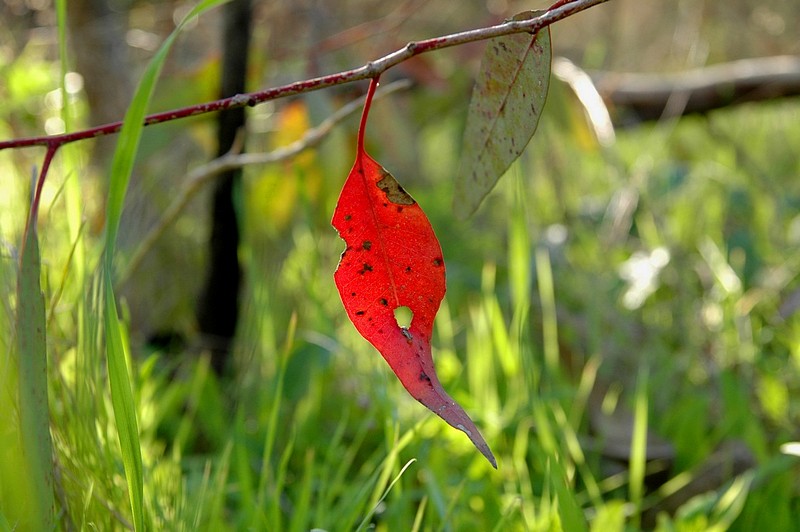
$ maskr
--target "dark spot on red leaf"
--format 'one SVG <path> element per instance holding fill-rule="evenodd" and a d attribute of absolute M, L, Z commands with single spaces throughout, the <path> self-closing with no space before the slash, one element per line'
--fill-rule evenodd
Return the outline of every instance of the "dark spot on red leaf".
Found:
<path fill-rule="evenodd" d="M 373 271 L 373 266 L 368 263 L 364 263 L 363 265 L 363 269 L 366 271 Z"/>
<path fill-rule="evenodd" d="M 355 297 L 356 296 L 356 292 L 351 292 L 351 297 Z"/>
<path fill-rule="evenodd" d="M 429 381 L 431 380 L 429 376 L 424 372 L 420 372 L 419 376 L 419 380 L 422 381 Z"/>
<path fill-rule="evenodd" d="M 379 301 L 380 304 L 387 307 L 388 303 L 387 299 L 383 298 L 380 298 Z"/>
<path fill-rule="evenodd" d="M 443 261 L 441 257 L 438 257 L 433 260 L 433 265 L 436 267 L 440 267 L 443 263 Z"/>
<path fill-rule="evenodd" d="M 358 311 L 354 314 L 357 316 L 363 316 L 365 313 L 365 311 L 361 310 L 362 311 Z"/>
<path fill-rule="evenodd" d="M 352 216 L 350 215 L 345 215 L 344 218 L 345 221 L 350 221 L 352 218 Z"/>
<path fill-rule="evenodd" d="M 377 187 L 386 194 L 386 198 L 392 203 L 402 205 L 411 205 L 416 202 L 405 191 L 399 184 L 392 175 L 384 170 L 381 179 L 376 183 Z"/>
<path fill-rule="evenodd" d="M 367 240 L 365 240 L 362 244 L 362 248 L 367 251 L 371 249 L 372 243 L 371 241 Z"/>

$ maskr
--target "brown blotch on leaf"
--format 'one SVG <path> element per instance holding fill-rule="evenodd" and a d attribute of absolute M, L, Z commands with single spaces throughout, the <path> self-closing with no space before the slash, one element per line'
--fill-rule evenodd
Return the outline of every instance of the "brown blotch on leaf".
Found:
<path fill-rule="evenodd" d="M 387 307 L 388 303 L 387 299 L 383 298 L 380 298 L 379 301 L 380 304 Z"/>
<path fill-rule="evenodd" d="M 363 316 L 365 313 L 365 311 L 361 310 L 362 311 L 358 311 L 354 314 L 357 316 Z"/>
<path fill-rule="evenodd" d="M 399 184 L 392 175 L 384 170 L 382 175 L 383 177 L 376 183 L 377 187 L 385 193 L 389 202 L 399 205 L 412 205 L 416 202 L 411 197 Z"/>
<path fill-rule="evenodd" d="M 345 215 L 344 218 L 345 221 L 350 221 L 352 218 L 352 216 L 350 215 Z"/>
<path fill-rule="evenodd" d="M 431 380 L 429 376 L 424 372 L 420 372 L 419 379 L 421 381 L 429 381 Z"/>
<path fill-rule="evenodd" d="M 362 247 L 363 249 L 368 251 L 371 249 L 372 245 L 371 241 L 370 241 L 367 240 L 362 243 Z"/>
<path fill-rule="evenodd" d="M 440 267 L 443 263 L 443 261 L 441 257 L 436 257 L 438 258 L 433 259 L 433 265 L 436 267 Z"/>

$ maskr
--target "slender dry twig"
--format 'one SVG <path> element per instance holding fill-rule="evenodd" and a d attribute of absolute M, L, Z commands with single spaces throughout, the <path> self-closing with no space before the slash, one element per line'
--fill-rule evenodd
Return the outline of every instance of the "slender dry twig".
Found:
<path fill-rule="evenodd" d="M 276 99 L 361 80 L 376 78 L 389 69 L 419 54 L 516 33 L 534 33 L 544 27 L 609 0 L 560 0 L 549 10 L 529 20 L 509 20 L 500 24 L 409 43 L 402 48 L 358 68 L 276 87 L 253 93 L 240 94 L 227 98 L 146 116 L 145 126 L 223 110 L 251 106 Z M 0 149 L 40 146 L 56 147 L 80 140 L 113 134 L 120 130 L 123 122 L 115 122 L 80 131 L 58 135 L 23 138 L 0 142 Z"/>
<path fill-rule="evenodd" d="M 192 170 L 183 181 L 184 185 L 156 224 L 140 242 L 127 266 L 118 279 L 123 284 L 141 265 L 144 258 L 168 227 L 172 225 L 194 196 L 208 183 L 222 173 L 250 165 L 274 163 L 284 161 L 320 144 L 336 125 L 360 109 L 363 103 L 360 98 L 346 104 L 324 120 L 317 126 L 306 131 L 302 138 L 288 145 L 266 153 L 241 154 L 241 140 L 237 141 L 228 153 Z M 407 89 L 413 84 L 408 80 L 398 80 L 383 87 L 376 92 L 375 100 L 398 91 Z"/>

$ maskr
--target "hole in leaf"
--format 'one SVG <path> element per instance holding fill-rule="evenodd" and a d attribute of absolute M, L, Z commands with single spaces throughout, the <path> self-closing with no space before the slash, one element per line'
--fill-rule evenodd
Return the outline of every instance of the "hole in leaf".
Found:
<path fill-rule="evenodd" d="M 401 306 L 394 309 L 394 316 L 397 323 L 400 328 L 408 329 L 413 318 L 413 312 L 409 307 L 405 306 Z"/>

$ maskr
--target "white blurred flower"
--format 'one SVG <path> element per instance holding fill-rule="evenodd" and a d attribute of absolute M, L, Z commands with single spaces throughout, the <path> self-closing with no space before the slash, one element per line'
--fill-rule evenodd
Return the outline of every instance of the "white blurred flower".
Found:
<path fill-rule="evenodd" d="M 635 253 L 619 267 L 619 276 L 628 283 L 628 287 L 623 296 L 623 305 L 629 309 L 639 308 L 644 302 L 658 287 L 658 278 L 660 273 L 669 262 L 670 258 L 669 250 L 664 247 L 658 247 L 649 252 L 639 251 Z"/>
<path fill-rule="evenodd" d="M 781 445 L 780 448 L 781 453 L 788 455 L 796 456 L 800 456 L 800 442 L 788 442 Z"/>

